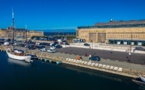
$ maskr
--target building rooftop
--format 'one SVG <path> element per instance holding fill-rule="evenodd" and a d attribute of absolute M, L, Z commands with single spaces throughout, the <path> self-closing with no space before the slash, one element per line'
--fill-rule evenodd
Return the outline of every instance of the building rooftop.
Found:
<path fill-rule="evenodd" d="M 115 28 L 128 27 L 145 27 L 145 20 L 135 20 L 125 21 L 121 20 L 119 21 L 115 21 L 111 19 L 110 22 L 97 23 L 96 22 L 94 26 L 86 26 L 78 27 L 78 29 L 85 28 Z"/>

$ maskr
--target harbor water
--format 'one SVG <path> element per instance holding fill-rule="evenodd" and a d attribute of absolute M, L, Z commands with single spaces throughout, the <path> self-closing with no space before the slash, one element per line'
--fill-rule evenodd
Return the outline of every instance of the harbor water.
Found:
<path fill-rule="evenodd" d="M 5 52 L 0 52 L 0 90 L 145 90 L 145 87 L 143 86 L 138 85 L 133 82 L 132 82 L 130 78 L 123 77 L 105 73 L 97 71 L 87 69 L 69 65 L 63 64 L 59 65 L 47 62 L 43 62 L 38 60 L 31 63 L 27 63 L 22 61 L 19 61 L 8 58 L 8 57 Z"/>

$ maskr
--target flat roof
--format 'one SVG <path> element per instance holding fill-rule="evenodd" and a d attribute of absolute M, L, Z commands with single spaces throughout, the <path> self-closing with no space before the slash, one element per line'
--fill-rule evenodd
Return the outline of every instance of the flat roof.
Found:
<path fill-rule="evenodd" d="M 145 27 L 145 20 L 135 20 L 125 21 L 121 20 L 119 21 L 115 21 L 111 20 L 110 22 L 98 23 L 97 23 L 93 26 L 79 26 L 78 29 L 82 29 L 93 28 L 117 28 L 130 27 Z"/>

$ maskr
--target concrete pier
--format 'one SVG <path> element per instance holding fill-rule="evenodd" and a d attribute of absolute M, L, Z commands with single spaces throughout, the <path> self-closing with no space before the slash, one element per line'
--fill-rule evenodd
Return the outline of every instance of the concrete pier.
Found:
<path fill-rule="evenodd" d="M 55 53 L 41 52 L 38 50 L 29 50 L 28 53 L 30 54 L 34 54 L 40 59 L 38 60 L 42 60 L 46 62 L 55 62 L 57 64 L 63 63 L 76 66 L 84 68 L 87 68 L 95 70 L 102 71 L 108 73 L 110 73 L 123 76 L 128 77 L 135 78 L 139 76 L 141 74 L 145 74 L 145 69 L 144 65 L 135 64 L 124 62 L 116 61 L 105 59 L 100 59 L 102 60 L 98 62 L 96 61 L 89 61 L 88 57 L 86 57 L 82 56 L 83 60 L 76 60 L 76 55 L 61 53 Z M 0 50 L 4 50 L 2 46 L 0 46 Z"/>

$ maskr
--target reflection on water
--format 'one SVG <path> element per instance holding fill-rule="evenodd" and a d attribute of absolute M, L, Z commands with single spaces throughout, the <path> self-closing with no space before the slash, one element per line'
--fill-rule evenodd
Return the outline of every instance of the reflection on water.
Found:
<path fill-rule="evenodd" d="M 143 85 L 139 86 L 138 90 L 145 90 L 145 86 L 141 86 Z"/>
<path fill-rule="evenodd" d="M 114 75 L 101 72 L 84 68 L 80 68 L 80 67 L 63 64 L 59 65 L 54 64 L 45 62 L 37 61 L 37 60 L 32 63 L 28 63 L 24 61 L 20 61 L 8 58 L 7 54 L 5 53 L 1 53 L 0 51 L 0 72 L 3 74 L 0 74 L 0 90 L 46 90 L 59 90 L 57 89 L 64 90 L 110 90 L 145 90 L 144 87 L 140 87 L 140 86 L 132 82 L 131 83 L 131 79 L 121 77 L 121 76 Z"/>
<path fill-rule="evenodd" d="M 119 82 L 130 83 L 131 81 L 131 79 L 129 78 L 118 76 L 116 75 L 103 72 L 92 70 L 84 68 L 77 67 L 69 65 L 62 65 L 62 67 L 65 67 L 67 69 L 76 71 L 80 73 L 85 73 L 91 75 L 92 75 L 103 78 L 115 81 Z"/>
<path fill-rule="evenodd" d="M 8 62 L 11 64 L 15 64 L 27 67 L 31 65 L 31 63 L 28 63 L 24 61 L 17 60 L 10 58 L 8 58 Z"/>

